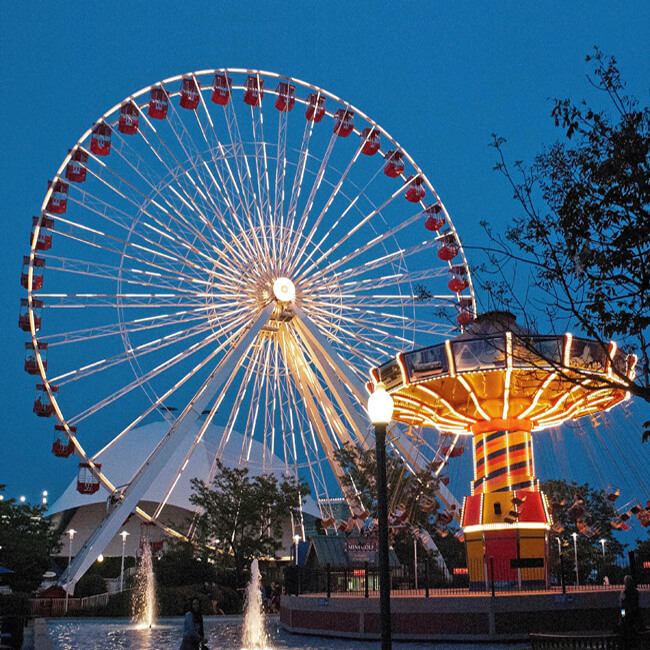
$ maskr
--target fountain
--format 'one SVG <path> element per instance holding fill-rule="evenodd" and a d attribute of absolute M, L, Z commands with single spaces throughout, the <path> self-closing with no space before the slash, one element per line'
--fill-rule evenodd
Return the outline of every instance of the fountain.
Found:
<path fill-rule="evenodd" d="M 261 576 L 259 571 L 258 560 L 254 559 L 251 566 L 251 578 L 246 591 L 245 610 L 245 615 L 242 636 L 243 650 L 270 650 L 265 629 L 265 621 L 262 604 L 261 588 Z"/>
<path fill-rule="evenodd" d="M 132 601 L 132 611 L 133 619 L 139 628 L 151 628 L 154 623 L 156 611 L 155 590 L 155 584 L 153 571 L 151 547 L 149 543 L 145 542 L 142 548 L 142 554 L 136 577 L 136 583 Z"/>

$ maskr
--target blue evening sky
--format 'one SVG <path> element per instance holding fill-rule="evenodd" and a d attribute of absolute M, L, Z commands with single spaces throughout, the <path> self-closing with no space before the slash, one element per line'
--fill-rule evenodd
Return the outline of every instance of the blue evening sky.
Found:
<path fill-rule="evenodd" d="M 650 4 L 643 2 L 391 2 L 258 1 L 142 2 L 4 2 L 0 14 L 0 68 L 4 99 L 0 107 L 3 247 L 0 260 L 2 279 L 0 373 L 0 483 L 7 483 L 9 496 L 24 494 L 35 501 L 44 488 L 56 498 L 75 474 L 75 464 L 51 456 L 52 422 L 32 415 L 35 380 L 23 372 L 25 334 L 17 328 L 20 296 L 24 295 L 19 283 L 22 255 L 27 253 L 32 214 L 38 213 L 47 184 L 68 150 L 97 117 L 131 93 L 158 80 L 189 71 L 227 66 L 266 69 L 309 81 L 355 104 L 378 122 L 402 144 L 429 176 L 452 216 L 471 264 L 485 240 L 477 222 L 486 219 L 499 229 L 518 212 L 504 180 L 491 170 L 496 157 L 488 145 L 492 131 L 507 137 L 510 159 L 531 159 L 544 143 L 551 143 L 558 135 L 549 116 L 553 97 L 591 98 L 596 94 L 584 80 L 589 68 L 584 59 L 595 45 L 617 57 L 631 93 L 648 102 L 648 62 L 650 58 Z"/>

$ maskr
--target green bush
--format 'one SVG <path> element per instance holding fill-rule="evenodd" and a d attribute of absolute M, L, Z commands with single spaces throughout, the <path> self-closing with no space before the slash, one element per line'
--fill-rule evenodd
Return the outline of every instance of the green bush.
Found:
<path fill-rule="evenodd" d="M 74 595 L 76 597 L 82 598 L 98 594 L 105 593 L 107 591 L 105 579 L 100 575 L 96 573 L 86 573 L 79 581 L 76 585 Z"/>

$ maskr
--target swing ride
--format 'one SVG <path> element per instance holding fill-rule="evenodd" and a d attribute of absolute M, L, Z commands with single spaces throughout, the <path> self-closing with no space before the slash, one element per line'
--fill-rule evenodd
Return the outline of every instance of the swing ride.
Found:
<path fill-rule="evenodd" d="M 627 398 L 622 378 L 633 378 L 636 357 L 622 353 L 612 342 L 606 350 L 598 343 L 566 334 L 562 336 L 541 336 L 518 327 L 512 315 L 504 312 L 493 312 L 479 316 L 468 331 L 444 343 L 399 354 L 388 362 L 373 369 L 371 389 L 382 381 L 396 403 L 393 418 L 399 422 L 434 428 L 460 436 L 471 436 L 473 445 L 473 478 L 470 495 L 464 499 L 461 522 L 467 551 L 470 585 L 478 589 L 493 579 L 499 583 L 516 583 L 530 587 L 545 585 L 548 579 L 548 548 L 552 519 L 548 500 L 541 491 L 535 473 L 532 432 L 558 426 L 563 422 L 610 409 Z M 576 500 L 571 517 L 583 526 L 581 533 L 588 534 L 584 513 L 576 512 L 580 505 Z M 648 511 L 639 506 L 636 513 L 643 526 L 648 524 Z M 613 501 L 618 495 L 617 490 L 611 487 L 607 495 Z"/>

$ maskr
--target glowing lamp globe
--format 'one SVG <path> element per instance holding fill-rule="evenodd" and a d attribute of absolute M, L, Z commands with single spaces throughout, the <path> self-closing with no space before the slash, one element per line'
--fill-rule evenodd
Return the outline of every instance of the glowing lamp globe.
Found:
<path fill-rule="evenodd" d="M 392 418 L 394 405 L 392 398 L 385 388 L 384 384 L 381 382 L 376 385 L 374 392 L 370 396 L 368 400 L 368 413 L 373 424 L 386 424 L 390 422 Z"/>
<path fill-rule="evenodd" d="M 285 277 L 280 277 L 273 283 L 273 292 L 277 300 L 283 302 L 290 302 L 294 300 L 295 296 L 295 287 L 292 281 Z"/>

